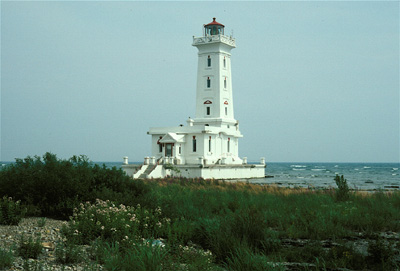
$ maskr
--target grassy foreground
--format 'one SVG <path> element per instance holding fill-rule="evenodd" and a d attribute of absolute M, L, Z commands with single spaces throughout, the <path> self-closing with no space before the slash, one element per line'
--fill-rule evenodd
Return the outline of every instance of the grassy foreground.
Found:
<path fill-rule="evenodd" d="M 283 262 L 306 263 L 301 269 L 318 270 L 344 268 L 359 270 L 399 270 L 400 192 L 381 192 L 369 194 L 350 192 L 345 189 L 322 190 L 289 189 L 238 183 L 231 183 L 198 179 L 167 179 L 146 181 L 129 179 L 119 170 L 102 168 L 92 164 L 84 157 L 74 157 L 69 160 L 60 160 L 50 153 L 42 157 L 26 158 L 0 172 L 0 195 L 13 198 L 2 198 L 0 222 L 14 224 L 24 215 L 38 215 L 69 220 L 68 226 L 62 230 L 66 240 L 56 248 L 57 260 L 66 264 L 82 261 L 78 255 L 83 245 L 91 245 L 88 254 L 92 262 L 101 264 L 108 270 L 284 270 Z M 357 247 L 353 241 L 361 238 L 368 243 L 364 249 Z M 0 267 L 3 257 L 7 252 L 0 251 Z M 385 238 L 385 234 L 393 234 L 395 238 Z"/>

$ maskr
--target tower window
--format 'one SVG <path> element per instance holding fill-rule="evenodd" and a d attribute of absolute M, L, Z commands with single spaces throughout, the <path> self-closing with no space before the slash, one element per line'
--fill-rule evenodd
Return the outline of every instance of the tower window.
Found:
<path fill-rule="evenodd" d="M 227 151 L 229 154 L 230 150 L 230 138 L 228 138 L 227 145 Z"/>
<path fill-rule="evenodd" d="M 225 115 L 228 115 L 228 109 L 229 108 L 225 107 Z"/>
<path fill-rule="evenodd" d="M 212 57 L 208 56 L 207 61 L 207 66 L 210 67 L 211 67 L 211 58 Z"/>
<path fill-rule="evenodd" d="M 193 137 L 192 143 L 193 147 L 192 145 L 193 149 L 193 152 L 196 152 L 196 146 L 197 148 L 196 143 L 196 138 L 194 135 Z"/>
<path fill-rule="evenodd" d="M 206 107 L 206 114 L 209 115 L 210 115 L 210 107 Z"/>
<path fill-rule="evenodd" d="M 209 152 L 211 152 L 211 135 L 209 138 Z"/>
<path fill-rule="evenodd" d="M 224 56 L 223 63 L 223 67 L 226 68 L 226 60 Z"/>
<path fill-rule="evenodd" d="M 210 88 L 211 86 L 211 82 L 210 77 L 207 77 L 207 88 Z"/>
<path fill-rule="evenodd" d="M 227 86 L 227 80 L 225 76 L 224 83 L 224 88 L 228 87 Z"/>
<path fill-rule="evenodd" d="M 181 154 L 181 146 L 179 146 L 179 154 Z"/>
<path fill-rule="evenodd" d="M 157 144 L 159 144 L 159 151 L 161 154 L 162 150 L 162 143 L 159 142 L 162 138 L 163 137 L 159 137 L 159 141 L 158 139 Z"/>

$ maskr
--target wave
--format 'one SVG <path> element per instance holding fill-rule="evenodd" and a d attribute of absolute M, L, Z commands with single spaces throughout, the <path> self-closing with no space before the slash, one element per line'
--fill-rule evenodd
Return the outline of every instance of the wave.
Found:
<path fill-rule="evenodd" d="M 303 171 L 307 169 L 303 168 L 292 168 L 292 170 L 299 171 Z"/>
<path fill-rule="evenodd" d="M 317 168 L 315 169 L 310 169 L 313 171 L 323 171 L 327 169 L 322 168 Z"/>
<path fill-rule="evenodd" d="M 289 167 L 296 168 L 304 168 L 308 166 L 303 165 L 292 165 Z"/>
<path fill-rule="evenodd" d="M 391 170 L 395 171 L 399 169 L 398 168 L 394 168 Z"/>
<path fill-rule="evenodd" d="M 365 166 L 362 168 L 367 169 L 371 168 L 372 167 Z"/>

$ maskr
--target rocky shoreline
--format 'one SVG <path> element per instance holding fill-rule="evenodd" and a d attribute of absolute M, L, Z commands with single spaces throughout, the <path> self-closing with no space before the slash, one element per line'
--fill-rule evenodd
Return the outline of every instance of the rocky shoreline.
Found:
<path fill-rule="evenodd" d="M 22 219 L 18 226 L 10 226 L 0 225 L 0 247 L 6 250 L 12 250 L 16 256 L 16 249 L 19 243 L 21 236 L 25 236 L 27 238 L 32 237 L 33 239 L 40 238 L 43 248 L 43 252 L 37 260 L 31 259 L 27 261 L 21 257 L 15 256 L 12 267 L 5 270 L 26 270 L 27 262 L 32 270 L 74 270 L 78 271 L 85 270 L 103 270 L 102 266 L 97 264 L 91 260 L 87 254 L 85 249 L 82 250 L 85 255 L 82 255 L 85 260 L 80 263 L 65 265 L 61 264 L 56 261 L 55 250 L 58 243 L 63 242 L 61 231 L 62 227 L 67 224 L 67 221 L 56 220 L 47 218 L 41 218 L 33 217 Z M 365 256 L 368 256 L 368 246 L 372 237 L 361 233 L 357 233 L 353 237 L 340 240 L 325 240 L 319 241 L 324 249 L 328 250 L 339 246 L 338 242 L 351 246 L 359 253 Z M 379 234 L 379 238 L 385 242 L 390 243 L 397 247 L 400 247 L 400 237 L 399 233 L 393 232 L 383 232 Z M 283 246 L 287 248 L 296 247 L 303 247 L 315 241 L 306 239 L 291 239 L 287 238 L 281 240 Z M 305 263 L 297 263 L 292 262 L 288 263 L 272 263 L 270 264 L 284 266 L 286 270 L 301 270 L 309 268 L 316 268 L 313 264 Z M 400 266 L 400 254 L 398 250 L 396 253 L 396 261 Z M 343 269 L 327 269 L 330 270 L 345 270 Z"/>
<path fill-rule="evenodd" d="M 88 259 L 87 255 L 81 255 L 85 257 L 84 262 L 71 265 L 65 265 L 61 264 L 56 261 L 55 251 L 57 244 L 63 242 L 61 231 L 62 227 L 67 224 L 67 221 L 56 220 L 47 218 L 30 217 L 32 218 L 25 218 L 20 221 L 19 225 L 13 226 L 0 225 L 0 247 L 8 251 L 11 249 L 14 253 L 15 257 L 12 267 L 5 270 L 26 270 L 27 262 L 29 265 L 31 270 L 52 270 L 56 271 L 63 270 L 91 270 L 95 266 L 95 270 L 102 270 L 102 267 L 87 261 Z M 21 257 L 17 256 L 16 249 L 23 235 L 28 240 L 30 236 L 35 241 L 39 236 L 43 249 L 43 253 L 36 259 L 30 259 L 26 261 Z"/>

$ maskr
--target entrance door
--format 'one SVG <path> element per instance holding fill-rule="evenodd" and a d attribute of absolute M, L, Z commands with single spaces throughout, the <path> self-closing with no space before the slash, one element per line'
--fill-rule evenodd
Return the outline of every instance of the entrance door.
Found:
<path fill-rule="evenodd" d="M 168 157 L 172 157 L 173 153 L 173 144 L 171 143 L 166 143 L 165 146 L 166 144 L 165 151 L 165 156 Z"/>

